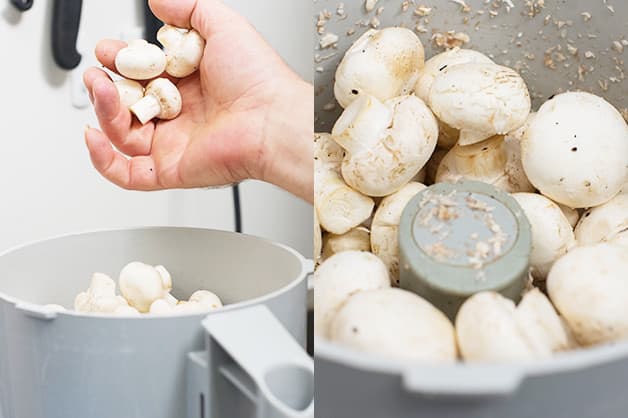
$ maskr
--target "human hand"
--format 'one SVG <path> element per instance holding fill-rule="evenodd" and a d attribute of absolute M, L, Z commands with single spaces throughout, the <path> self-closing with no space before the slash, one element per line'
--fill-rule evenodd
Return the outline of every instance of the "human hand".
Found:
<path fill-rule="evenodd" d="M 217 0 L 150 0 L 150 7 L 159 19 L 173 26 L 196 29 L 206 41 L 205 51 L 198 71 L 184 79 L 174 81 L 180 91 L 183 103 L 181 114 L 174 120 L 157 120 L 142 126 L 120 102 L 116 88 L 107 74 L 99 68 L 89 68 L 84 75 L 84 80 L 102 130 L 86 128 L 85 139 L 94 167 L 106 178 L 121 187 L 136 190 L 154 190 L 225 185 L 245 179 L 256 179 L 273 183 L 308 201 L 313 201 L 313 170 L 312 147 L 313 117 L 313 88 L 294 73 L 246 20 Z M 127 43 L 115 40 L 103 40 L 96 47 L 96 57 L 108 69 L 115 71 L 115 56 Z"/>

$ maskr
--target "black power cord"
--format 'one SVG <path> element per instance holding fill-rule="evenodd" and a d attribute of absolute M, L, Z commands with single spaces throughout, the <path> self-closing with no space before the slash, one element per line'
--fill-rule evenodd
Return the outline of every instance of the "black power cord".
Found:
<path fill-rule="evenodd" d="M 232 188 L 233 194 L 234 213 L 235 223 L 235 232 L 242 233 L 242 222 L 241 207 L 240 194 L 239 185 L 235 184 Z"/>

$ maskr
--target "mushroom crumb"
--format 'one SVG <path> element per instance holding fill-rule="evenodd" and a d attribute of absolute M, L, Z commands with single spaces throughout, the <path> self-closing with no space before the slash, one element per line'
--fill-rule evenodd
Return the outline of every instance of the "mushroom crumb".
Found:
<path fill-rule="evenodd" d="M 336 45 L 339 39 L 339 36 L 332 33 L 327 33 L 321 37 L 320 42 L 320 47 L 321 49 L 325 49 L 333 46 Z"/>
<path fill-rule="evenodd" d="M 463 0 L 449 0 L 461 6 L 461 10 L 463 13 L 467 13 L 470 12 L 471 9 L 469 5 Z"/>
<path fill-rule="evenodd" d="M 365 0 L 364 7 L 367 12 L 370 12 L 375 9 L 376 3 L 377 5 L 378 0 Z"/>
<path fill-rule="evenodd" d="M 452 30 L 444 33 L 440 32 L 434 33 L 431 38 L 433 42 L 437 47 L 449 49 L 457 47 L 462 47 L 466 44 L 470 42 L 470 38 L 468 34 L 461 32 L 456 32 Z"/>
<path fill-rule="evenodd" d="M 438 242 L 433 244 L 426 247 L 426 251 L 428 255 L 434 258 L 439 261 L 445 261 L 455 257 L 458 254 L 454 250 L 445 246 L 442 242 Z"/>
<path fill-rule="evenodd" d="M 420 5 L 414 10 L 414 14 L 418 16 L 423 17 L 430 15 L 432 8 L 424 6 L 425 5 Z"/>

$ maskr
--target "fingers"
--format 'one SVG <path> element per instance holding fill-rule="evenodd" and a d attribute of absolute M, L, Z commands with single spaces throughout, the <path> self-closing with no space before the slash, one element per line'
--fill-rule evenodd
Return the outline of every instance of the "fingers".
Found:
<path fill-rule="evenodd" d="M 244 18 L 228 7 L 219 0 L 149 0 L 150 8 L 157 17 L 164 22 L 178 27 L 189 28 L 194 28 L 206 39 L 214 33 L 219 32 L 226 28 L 232 27 L 234 22 L 244 22 Z"/>
<path fill-rule="evenodd" d="M 100 174 L 107 179 L 118 186 L 126 189 L 148 191 L 162 189 L 159 184 L 158 177 L 153 159 L 148 156 L 138 156 L 128 159 L 118 152 L 114 150 L 108 138 L 99 130 L 92 128 L 88 128 L 85 132 L 85 139 L 93 165 Z"/>
<path fill-rule="evenodd" d="M 98 42 L 95 49 L 95 54 L 98 61 L 104 66 L 113 72 L 117 72 L 115 65 L 115 58 L 117 54 L 121 49 L 126 47 L 127 43 L 119 40 L 105 39 Z"/>
<path fill-rule="evenodd" d="M 154 129 L 154 124 L 150 123 L 142 126 L 139 122 L 133 119 L 131 113 L 121 104 L 117 90 L 110 78 L 104 71 L 96 68 L 89 68 L 84 75 L 84 82 L 92 100 L 99 123 L 104 132 L 114 145 L 122 152 L 130 156 L 145 155 L 150 154 Z"/>

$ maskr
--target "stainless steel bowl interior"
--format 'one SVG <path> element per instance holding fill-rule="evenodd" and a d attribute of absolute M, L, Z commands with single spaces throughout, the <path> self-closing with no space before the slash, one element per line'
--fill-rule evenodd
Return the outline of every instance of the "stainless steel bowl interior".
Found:
<path fill-rule="evenodd" d="M 340 37 L 336 47 L 320 49 L 318 42 L 321 37 L 316 37 L 315 54 L 316 129 L 320 132 L 329 132 L 341 111 L 333 97 L 333 80 L 336 68 L 344 53 L 355 40 L 370 27 L 373 17 L 379 22 L 379 28 L 404 25 L 409 28 L 418 28 L 417 34 L 425 47 L 426 59 L 443 50 L 431 40 L 433 33 L 452 31 L 468 34 L 470 42 L 462 47 L 478 50 L 488 55 L 496 62 L 519 70 L 529 86 L 535 108 L 553 94 L 568 90 L 586 90 L 601 96 L 623 111 L 625 118 L 628 113 L 628 87 L 624 73 L 624 49 L 628 50 L 627 36 L 628 30 L 628 2 L 621 0 L 486 0 L 433 0 L 409 1 L 408 11 L 402 12 L 403 0 L 379 0 L 371 13 L 366 13 L 363 0 L 340 1 L 336 0 L 315 0 L 316 21 L 320 12 L 326 10 L 332 16 L 324 26 L 326 33 L 333 33 Z M 428 15 L 421 17 L 412 12 L 419 4 L 430 10 Z M 469 12 L 463 12 L 461 4 L 466 3 L 469 7 Z M 343 2 L 344 16 L 336 13 Z M 377 8 L 384 8 L 378 16 Z M 356 31 L 347 37 L 347 31 Z"/>

